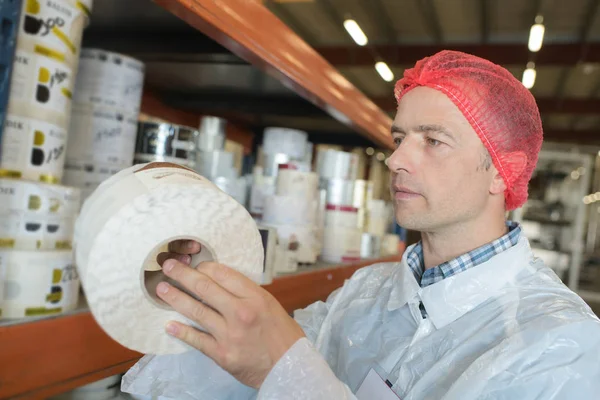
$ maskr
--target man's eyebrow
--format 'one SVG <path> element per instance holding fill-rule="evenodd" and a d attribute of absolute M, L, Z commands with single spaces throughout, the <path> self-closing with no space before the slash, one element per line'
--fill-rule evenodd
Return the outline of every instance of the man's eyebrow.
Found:
<path fill-rule="evenodd" d="M 403 129 L 396 125 L 392 125 L 391 129 L 391 133 L 405 133 L 405 131 Z"/>
<path fill-rule="evenodd" d="M 444 127 L 440 125 L 431 124 L 429 125 L 421 125 L 417 126 L 414 130 L 417 132 L 429 133 L 433 132 L 442 134 L 447 137 L 453 140 L 457 139 Z"/>

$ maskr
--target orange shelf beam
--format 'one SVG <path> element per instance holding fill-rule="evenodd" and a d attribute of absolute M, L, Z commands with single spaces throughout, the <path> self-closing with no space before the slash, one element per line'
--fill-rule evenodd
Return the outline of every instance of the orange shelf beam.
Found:
<path fill-rule="evenodd" d="M 75 314 L 5 326 L 0 326 L 0 353 L 3 362 L 0 366 L 0 399 L 43 399 L 113 375 L 126 372 L 143 355 L 125 348 L 110 338 L 97 324 L 89 311 Z M 275 279 L 272 284 L 265 286 L 266 290 L 273 294 L 289 313 L 319 300 L 325 300 L 332 291 L 339 287 L 358 269 L 377 262 L 392 262 L 400 260 L 400 255 L 373 260 L 366 260 L 355 263 L 311 270 Z"/>
<path fill-rule="evenodd" d="M 392 149 L 393 145 L 390 133 L 391 119 L 380 108 L 357 89 L 318 53 L 258 1 L 238 0 L 155 0 L 155 2 L 193 27 L 210 37 L 233 53 L 281 81 L 290 87 L 298 94 L 325 110 L 332 116 L 382 146 Z"/>

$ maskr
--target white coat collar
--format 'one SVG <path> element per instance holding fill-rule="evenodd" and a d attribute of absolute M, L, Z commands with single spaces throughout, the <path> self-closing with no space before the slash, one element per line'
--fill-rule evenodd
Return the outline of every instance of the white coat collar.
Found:
<path fill-rule="evenodd" d="M 516 245 L 493 257 L 488 261 L 429 286 L 421 288 L 407 262 L 407 256 L 414 246 L 407 248 L 403 256 L 402 261 L 391 280 L 393 286 L 388 303 L 388 310 L 392 311 L 401 307 L 410 302 L 422 301 L 428 316 L 437 329 L 451 323 L 487 300 L 498 295 L 501 288 L 507 285 L 515 286 L 517 274 L 529 265 L 533 256 L 527 239 L 522 235 Z"/>

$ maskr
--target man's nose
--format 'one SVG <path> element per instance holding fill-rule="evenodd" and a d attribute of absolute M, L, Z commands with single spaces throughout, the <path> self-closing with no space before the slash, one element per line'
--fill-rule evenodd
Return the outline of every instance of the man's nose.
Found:
<path fill-rule="evenodd" d="M 397 173 L 403 170 L 409 173 L 413 172 L 418 162 L 419 154 L 419 144 L 417 139 L 408 135 L 407 135 L 389 158 L 387 163 L 389 170 L 393 173 Z"/>

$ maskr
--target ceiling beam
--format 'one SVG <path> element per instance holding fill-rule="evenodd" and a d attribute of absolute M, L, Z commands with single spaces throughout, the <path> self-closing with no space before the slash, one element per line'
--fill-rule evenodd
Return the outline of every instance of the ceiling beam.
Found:
<path fill-rule="evenodd" d="M 542 114 L 549 113 L 582 114 L 600 114 L 600 98 L 565 98 L 559 103 L 556 98 L 549 97 L 551 98 L 536 98 L 536 101 Z M 391 96 L 380 97 L 371 99 L 382 109 L 387 112 L 395 111 L 397 107 L 395 99 Z"/>
<path fill-rule="evenodd" d="M 307 42 L 313 45 L 318 42 L 314 34 L 299 21 L 298 20 L 289 9 L 287 9 L 285 5 L 279 4 L 272 0 L 265 0 L 264 2 L 267 7 L 287 25 L 293 30 Z"/>
<path fill-rule="evenodd" d="M 544 129 L 544 141 L 551 141 L 558 142 L 582 144 L 582 145 L 589 144 L 600 144 L 600 129 L 590 130 L 562 130 Z"/>
<path fill-rule="evenodd" d="M 434 39 L 436 44 L 442 43 L 443 39 L 443 33 L 442 29 L 435 5 L 432 0 L 417 0 L 417 5 L 425 21 L 427 26 L 430 30 L 430 32 Z"/>
<path fill-rule="evenodd" d="M 435 45 L 387 45 L 373 46 L 377 53 L 386 59 L 391 60 L 395 57 L 397 65 L 411 65 L 423 58 L 444 50 L 456 50 L 476 55 L 487 59 L 495 63 L 503 65 L 525 65 L 529 59 L 529 53 L 526 42 L 522 44 L 457 44 Z M 581 59 L 581 46 L 577 43 L 563 43 L 545 44 L 538 53 L 536 59 L 536 67 L 547 65 L 571 66 L 581 61 L 592 62 L 600 62 L 600 42 L 588 43 L 589 49 L 584 60 Z M 373 65 L 375 61 L 372 50 L 357 46 L 353 46 L 354 51 L 353 60 L 349 60 L 347 56 L 349 48 L 345 46 L 331 46 L 327 47 L 316 47 L 315 50 L 334 66 L 352 66 Z"/>
<path fill-rule="evenodd" d="M 485 44 L 489 42 L 490 30 L 490 19 L 489 0 L 479 0 L 480 8 L 480 12 L 481 34 L 481 41 Z"/>

